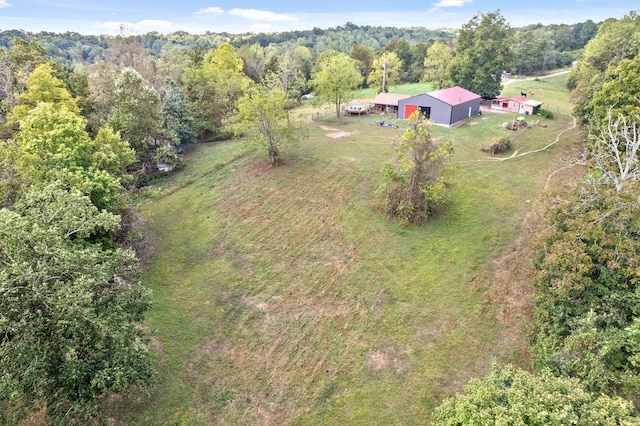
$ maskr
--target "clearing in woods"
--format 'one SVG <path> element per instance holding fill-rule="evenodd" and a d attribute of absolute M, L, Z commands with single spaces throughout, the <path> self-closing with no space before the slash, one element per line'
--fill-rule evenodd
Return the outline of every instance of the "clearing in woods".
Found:
<path fill-rule="evenodd" d="M 453 138 L 456 169 L 449 207 L 443 215 L 421 228 L 403 228 L 382 215 L 376 189 L 380 182 L 380 169 L 389 156 L 391 143 L 404 130 L 378 127 L 363 117 L 308 124 L 310 138 L 286 155 L 283 167 L 266 167 L 267 159 L 244 155 L 241 142 L 194 145 L 188 152 L 188 167 L 167 181 L 148 188 L 139 208 L 149 216 L 148 226 L 155 252 L 145 267 L 144 282 L 153 289 L 154 305 L 147 320 L 157 358 L 159 380 L 148 396 L 134 393 L 109 400 L 105 407 L 112 424 L 428 424 L 433 409 L 445 397 L 457 392 L 470 378 L 484 375 L 494 362 L 510 362 L 528 368 L 527 335 L 531 312 L 531 245 L 535 239 L 544 193 L 561 187 L 567 173 L 553 173 L 566 165 L 579 134 L 570 117 L 564 75 L 541 82 L 527 81 L 540 100 L 551 99 L 558 109 L 555 120 L 511 133 L 499 125 L 506 117 L 488 114 L 456 129 L 435 128 L 436 138 Z M 509 134 L 518 156 L 508 152 L 492 158 L 478 149 L 486 138 Z"/>

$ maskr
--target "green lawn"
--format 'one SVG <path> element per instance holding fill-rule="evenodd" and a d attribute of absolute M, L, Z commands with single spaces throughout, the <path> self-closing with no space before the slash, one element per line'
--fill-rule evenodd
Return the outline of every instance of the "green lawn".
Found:
<path fill-rule="evenodd" d="M 500 125 L 510 116 L 486 113 L 456 129 L 434 128 L 435 137 L 454 139 L 456 172 L 449 207 L 443 216 L 420 228 L 402 228 L 381 214 L 377 190 L 380 168 L 389 156 L 390 145 L 403 129 L 382 128 L 363 119 L 308 123 L 310 138 L 288 152 L 285 165 L 272 169 L 265 158 L 242 155 L 241 141 L 194 146 L 187 152 L 188 167 L 171 179 L 147 189 L 139 208 L 147 214 L 155 254 L 145 268 L 144 283 L 153 289 L 154 307 L 147 317 L 160 378 L 148 396 L 135 393 L 111 401 L 106 410 L 116 424 L 235 424 L 428 424 L 432 409 L 445 397 L 459 390 L 469 378 L 485 374 L 493 362 L 513 362 L 527 367 L 526 324 L 515 327 L 499 315 L 507 301 L 495 293 L 496 271 L 505 266 L 494 262 L 514 252 L 523 221 L 550 174 L 564 164 L 577 133 L 567 132 L 545 151 L 499 161 L 517 152 L 522 154 L 545 146 L 572 123 L 563 113 L 544 125 L 513 132 L 514 150 L 494 158 L 478 150 L 483 141 L 507 133 Z M 562 110 L 570 110 L 562 84 L 551 81 L 539 84 Z M 527 260 L 506 266 L 514 271 Z M 528 299 L 528 294 L 515 294 L 516 301 Z"/>
<path fill-rule="evenodd" d="M 513 80 L 504 85 L 503 96 L 516 96 L 523 92 L 527 93 L 527 97 L 543 102 L 542 108 L 551 110 L 555 114 L 560 113 L 567 114 L 571 114 L 572 110 L 572 105 L 567 101 L 566 84 L 569 74 L 567 73 L 553 77 L 533 79 Z"/>

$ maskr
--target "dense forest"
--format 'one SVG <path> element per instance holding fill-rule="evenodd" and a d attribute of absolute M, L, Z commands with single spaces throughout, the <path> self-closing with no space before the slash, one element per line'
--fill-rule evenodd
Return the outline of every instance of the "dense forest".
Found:
<path fill-rule="evenodd" d="M 47 52 L 49 57 L 68 67 L 78 64 L 90 64 L 108 59 L 110 47 L 116 39 L 123 37 L 132 39 L 142 46 L 150 56 L 156 59 L 169 55 L 170 51 L 177 50 L 206 52 L 226 42 L 237 49 L 247 46 L 263 48 L 268 54 L 282 53 L 300 46 L 308 48 L 316 56 L 326 50 L 333 50 L 349 54 L 354 46 L 362 46 L 378 51 L 384 50 L 397 52 L 407 68 L 420 67 L 425 55 L 426 48 L 436 40 L 441 40 L 451 45 L 457 34 L 457 29 L 444 28 L 437 30 L 422 28 L 404 28 L 369 26 L 360 26 L 350 23 L 335 28 L 277 33 L 256 33 L 239 34 L 217 33 L 191 34 L 183 31 L 166 34 L 154 32 L 138 35 L 127 34 L 127 28 L 123 27 L 119 35 L 83 35 L 71 32 L 61 33 L 44 32 L 30 33 L 18 30 L 5 30 L 0 32 L 0 46 L 10 48 L 16 38 L 28 41 L 35 39 Z M 570 25 L 547 25 L 537 24 L 517 29 L 517 39 L 514 48 L 517 55 L 511 71 L 525 73 L 569 65 L 577 56 L 579 52 L 596 33 L 599 24 L 591 21 Z M 422 76 L 412 75 L 414 82 Z"/>
<path fill-rule="evenodd" d="M 640 306 L 638 205 L 640 94 L 640 18 L 634 11 L 622 19 L 566 25 L 511 27 L 498 12 L 477 15 L 460 29 L 392 28 L 354 25 L 272 34 L 129 34 L 126 27 L 115 37 L 4 30 L 0 36 L 0 419 L 10 424 L 43 407 L 53 423 L 86 422 L 99 416 L 102 396 L 154 383 L 153 360 L 141 322 L 152 298 L 141 281 L 136 249 L 139 239 L 133 194 L 166 170 L 184 168 L 183 149 L 193 143 L 241 138 L 268 156 L 273 167 L 280 164 L 281 148 L 304 137 L 302 128 L 289 115 L 303 94 L 314 93 L 313 105 L 334 104 L 339 118 L 341 105 L 358 88 L 425 82 L 437 87 L 460 85 L 488 98 L 500 95 L 503 74 L 526 75 L 572 66 L 569 85 L 575 99 L 575 116 L 585 130 L 584 164 L 590 171 L 571 191 L 548 205 L 549 232 L 542 234 L 534 263 L 538 269 L 531 375 L 506 368 L 496 370 L 482 382 L 471 384 L 462 398 L 448 400 L 436 413 L 442 424 L 462 424 L 533 415 L 512 406 L 498 414 L 491 409 L 508 399 L 504 394 L 526 392 L 546 401 L 538 411 L 557 413 L 564 401 L 552 395 L 580 394 L 569 406 L 580 421 L 634 421 L 631 400 L 637 404 L 640 379 Z M 421 137 L 415 126 L 406 138 L 415 141 Z M 395 176 L 410 175 L 414 165 Z M 489 382 L 495 393 L 482 393 Z"/>

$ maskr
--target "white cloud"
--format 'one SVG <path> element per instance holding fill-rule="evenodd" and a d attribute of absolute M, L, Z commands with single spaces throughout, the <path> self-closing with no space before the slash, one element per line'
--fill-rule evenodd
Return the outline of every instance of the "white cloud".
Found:
<path fill-rule="evenodd" d="M 289 22 L 298 21 L 295 17 L 285 14 L 280 14 L 272 12 L 253 9 L 240 9 L 236 8 L 232 9 L 228 12 L 231 16 L 232 15 L 256 21 L 284 22 Z"/>
<path fill-rule="evenodd" d="M 374 11 L 339 11 L 328 13 L 290 13 L 284 16 L 285 20 L 280 21 L 252 15 L 256 20 L 249 20 L 245 14 L 229 14 L 225 11 L 219 15 L 194 15 L 195 9 L 190 9 L 183 15 L 171 16 L 170 21 L 134 20 L 130 17 L 128 22 L 123 16 L 111 17 L 104 12 L 102 20 L 94 20 L 50 17 L 40 18 L 21 16 L 11 16 L 8 12 L 18 8 L 13 0 L 0 0 L 14 3 L 11 9 L 0 10 L 0 29 L 18 28 L 33 32 L 44 31 L 60 32 L 73 31 L 85 34 L 118 34 L 121 24 L 125 24 L 134 34 L 140 34 L 148 30 L 168 33 L 179 30 L 195 34 L 203 34 L 207 32 L 226 32 L 236 34 L 250 32 L 272 32 L 302 30 L 309 30 L 315 27 L 327 29 L 351 22 L 358 25 L 402 27 L 425 27 L 430 29 L 451 28 L 456 29 L 467 23 L 476 12 L 459 7 L 451 7 L 431 10 L 399 11 L 390 12 Z M 572 24 L 590 19 L 596 22 L 612 17 L 621 18 L 630 12 L 625 8 L 614 8 L 609 5 L 601 5 L 596 7 L 540 9 L 534 2 L 529 5 L 513 3 L 513 7 L 506 5 L 500 10 L 511 27 L 519 27 L 540 22 L 544 25 L 565 23 Z M 281 14 L 267 14 L 271 16 L 282 18 Z M 585 0 L 583 5 L 592 4 L 591 0 Z M 433 0 L 433 2 L 440 2 L 445 0 Z"/>
<path fill-rule="evenodd" d="M 0 0 L 0 8 L 6 8 L 11 7 L 11 3 L 10 5 L 6 0 Z"/>
<path fill-rule="evenodd" d="M 434 3 L 434 7 L 438 8 L 445 7 L 460 7 L 466 4 L 466 3 L 470 3 L 474 0 L 442 0 L 435 4 Z"/>
<path fill-rule="evenodd" d="M 194 14 L 199 15 L 212 15 L 210 14 L 216 15 L 220 15 L 224 13 L 223 9 L 219 7 L 207 7 L 209 8 L 205 8 L 197 10 Z"/>

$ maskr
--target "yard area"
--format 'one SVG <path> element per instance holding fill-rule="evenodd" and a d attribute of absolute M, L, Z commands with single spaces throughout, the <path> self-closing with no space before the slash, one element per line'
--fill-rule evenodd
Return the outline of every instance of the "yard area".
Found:
<path fill-rule="evenodd" d="M 391 145 L 407 124 L 398 120 L 399 129 L 378 126 L 375 115 L 336 118 L 328 114 L 321 122 L 312 122 L 308 105 L 295 112 L 306 124 L 310 137 L 285 155 L 285 165 L 272 169 L 264 158 L 244 155 L 241 141 L 196 145 L 188 151 L 187 168 L 172 179 L 147 189 L 139 208 L 147 217 L 154 253 L 145 267 L 144 282 L 153 289 L 154 306 L 147 319 L 160 377 L 149 396 L 133 393 L 106 404 L 114 424 L 300 424 L 428 424 L 432 410 L 445 397 L 456 393 L 471 378 L 486 374 L 494 362 L 509 362 L 528 367 L 527 335 L 530 311 L 531 266 L 527 256 L 543 193 L 563 184 L 557 171 L 567 167 L 577 136 L 561 75 L 546 82 L 527 82 L 557 117 L 512 133 L 502 126 L 511 117 L 503 114 L 482 114 L 455 128 L 434 127 L 434 137 L 453 139 L 456 172 L 449 205 L 443 216 L 420 228 L 404 228 L 382 215 L 377 189 L 382 165 L 389 157 Z M 514 149 L 494 157 L 479 150 L 486 139 L 510 135 Z"/>

